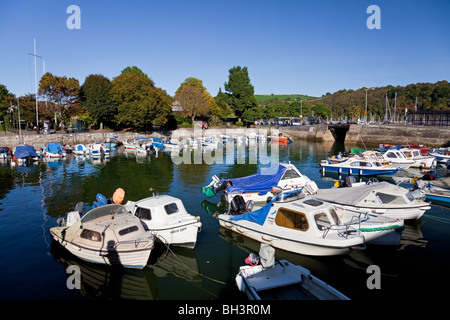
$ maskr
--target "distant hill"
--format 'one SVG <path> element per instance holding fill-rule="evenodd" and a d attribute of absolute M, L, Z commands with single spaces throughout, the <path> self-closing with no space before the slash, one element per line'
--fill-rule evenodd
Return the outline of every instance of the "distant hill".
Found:
<path fill-rule="evenodd" d="M 302 101 L 318 99 L 315 97 L 311 97 L 306 95 L 296 94 L 272 94 L 268 95 L 255 95 L 258 104 L 274 102 L 274 103 L 283 102 L 297 101 L 304 100 Z"/>
<path fill-rule="evenodd" d="M 450 84 L 446 80 L 433 83 L 422 83 L 410 84 L 406 86 L 393 86 L 391 85 L 382 87 L 368 88 L 367 93 L 367 109 L 368 117 L 379 118 L 384 119 L 387 110 L 388 118 L 392 118 L 394 113 L 398 116 L 402 116 L 406 112 L 426 110 L 450 110 Z M 333 118 L 338 118 L 344 116 L 351 116 L 358 117 L 358 112 L 360 117 L 364 116 L 366 99 L 366 88 L 356 90 L 348 89 L 350 90 L 343 89 L 331 94 L 312 100 L 303 103 L 310 106 L 322 103 L 332 110 Z"/>

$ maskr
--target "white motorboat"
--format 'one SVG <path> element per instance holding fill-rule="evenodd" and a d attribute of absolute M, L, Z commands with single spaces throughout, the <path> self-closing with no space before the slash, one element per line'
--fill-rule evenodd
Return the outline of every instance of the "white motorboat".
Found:
<path fill-rule="evenodd" d="M 310 179 L 304 175 L 292 164 L 280 163 L 278 165 L 263 169 L 259 172 L 249 176 L 239 178 L 225 179 L 219 179 L 217 176 L 213 176 L 212 181 L 209 185 L 202 188 L 202 192 L 209 197 L 221 193 L 223 198 L 230 203 L 235 196 L 240 195 L 247 201 L 251 200 L 255 202 L 265 202 L 269 199 L 279 194 L 280 192 L 298 189 L 302 188 Z"/>
<path fill-rule="evenodd" d="M 168 245 L 172 245 L 190 248 L 194 248 L 197 240 L 197 235 L 201 227 L 201 223 L 199 217 L 195 217 L 189 214 L 186 210 L 183 203 L 180 199 L 167 195 L 157 195 L 137 201 L 129 201 L 124 205 L 131 213 L 142 220 L 148 230 L 155 234 L 160 241 Z"/>
<path fill-rule="evenodd" d="M 316 183 L 312 181 L 307 184 L 303 190 L 305 194 L 313 195 L 315 198 L 332 203 L 339 208 L 374 213 L 372 214 L 381 215 L 396 219 L 411 220 L 419 219 L 427 210 L 432 209 L 428 203 L 416 198 L 409 189 L 386 182 L 378 182 L 342 188 L 318 189 Z"/>
<path fill-rule="evenodd" d="M 0 144 L 0 160 L 5 160 L 10 158 L 12 152 L 9 147 L 1 146 Z"/>
<path fill-rule="evenodd" d="M 98 143 L 92 143 L 87 145 L 87 146 L 89 149 L 90 155 L 94 157 L 98 157 L 103 156 L 108 157 L 110 154 L 110 149 L 108 148 L 102 143 L 96 142 Z"/>
<path fill-rule="evenodd" d="M 411 159 L 415 161 L 415 162 L 410 166 L 414 168 L 419 168 L 428 169 L 433 167 L 436 163 L 436 158 L 433 156 L 426 156 L 422 155 L 420 149 L 402 148 L 400 150 L 404 155 L 407 159 Z"/>
<path fill-rule="evenodd" d="M 86 145 L 82 144 L 76 144 L 73 149 L 73 153 L 77 155 L 88 155 L 90 154 L 90 150 L 89 149 Z"/>
<path fill-rule="evenodd" d="M 19 162 L 17 163 L 22 164 L 26 162 L 35 162 L 39 161 L 40 158 L 36 151 L 34 147 L 30 145 L 20 145 L 15 147 L 14 147 L 12 151 L 13 155 L 13 160 Z"/>
<path fill-rule="evenodd" d="M 383 160 L 389 162 L 392 166 L 400 168 L 403 170 L 405 170 L 412 166 L 415 162 L 414 160 L 405 158 L 405 155 L 398 150 L 392 149 L 388 149 L 383 155 L 381 152 L 377 151 L 367 151 L 362 154 L 366 156 L 367 157 L 371 157 L 372 159 L 376 157 L 381 161 Z"/>
<path fill-rule="evenodd" d="M 66 157 L 67 154 L 65 150 L 64 150 L 59 142 L 49 142 L 45 148 L 44 150 L 44 154 L 46 158 L 59 158 Z"/>
<path fill-rule="evenodd" d="M 367 158 L 363 156 L 361 157 L 356 155 L 349 158 L 339 159 L 335 159 L 329 158 L 326 160 L 322 160 L 320 164 L 323 173 L 329 172 L 332 173 L 365 176 L 372 176 L 376 175 L 385 176 L 391 176 L 395 174 L 402 169 L 389 165 L 383 165 L 380 161 Z"/>
<path fill-rule="evenodd" d="M 302 196 L 301 191 L 290 191 L 279 195 L 262 208 L 257 210 L 235 215 L 231 213 L 221 214 L 217 217 L 221 226 L 260 242 L 269 244 L 274 247 L 295 253 L 314 256 L 326 256 L 346 254 L 355 249 L 363 249 L 367 243 L 393 245 L 400 243 L 401 233 L 397 231 L 403 229 L 404 221 L 367 213 L 355 212 L 341 208 L 336 211 L 333 204 L 307 196 Z"/>
<path fill-rule="evenodd" d="M 162 141 L 163 150 L 166 151 L 177 151 L 181 149 L 183 145 L 182 145 L 178 139 L 167 139 Z"/>
<path fill-rule="evenodd" d="M 433 156 L 436 158 L 437 162 L 446 164 L 449 163 L 450 163 L 450 147 L 446 147 L 448 148 L 435 148 L 429 151 L 428 154 L 428 155 Z"/>
<path fill-rule="evenodd" d="M 261 245 L 260 256 L 252 259 L 257 261 L 248 261 L 252 254 L 246 259 L 247 265 L 241 266 L 238 273 L 235 278 L 236 284 L 240 291 L 245 293 L 250 300 L 350 300 L 349 298 L 331 286 L 311 274 L 309 270 L 285 260 L 275 260 L 273 257 L 274 250 L 269 245 L 267 249 Z"/>
<path fill-rule="evenodd" d="M 146 231 L 140 220 L 136 217 L 130 214 L 123 205 L 117 204 L 109 204 L 97 207 L 89 211 L 80 218 L 80 210 L 68 213 L 66 221 L 59 226 L 49 229 L 53 239 L 74 255 L 86 261 L 102 264 L 111 265 L 119 265 L 130 268 L 141 269 L 145 267 L 154 246 L 154 235 Z"/>

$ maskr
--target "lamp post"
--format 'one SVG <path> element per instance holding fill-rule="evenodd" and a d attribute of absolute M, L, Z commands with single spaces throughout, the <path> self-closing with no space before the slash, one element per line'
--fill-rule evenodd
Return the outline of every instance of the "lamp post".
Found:
<path fill-rule="evenodd" d="M 365 121 L 366 125 L 368 123 L 367 121 L 368 109 L 367 111 L 368 107 L 368 91 L 369 89 L 373 90 L 375 88 L 373 87 L 369 88 L 365 88 L 366 92 L 365 99 Z"/>
<path fill-rule="evenodd" d="M 34 56 L 35 75 L 35 81 L 36 107 L 36 133 L 39 134 L 39 129 L 38 110 L 38 97 L 37 80 L 36 61 L 36 57 L 38 57 L 42 59 L 43 63 L 43 70 L 45 75 L 45 62 L 42 56 L 37 55 L 36 52 L 36 42 L 34 37 L 34 54 L 30 53 L 28 54 Z"/>

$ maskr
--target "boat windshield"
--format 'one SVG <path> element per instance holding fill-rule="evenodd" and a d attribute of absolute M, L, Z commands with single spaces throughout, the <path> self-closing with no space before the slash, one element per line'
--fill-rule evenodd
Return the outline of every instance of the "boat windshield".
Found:
<path fill-rule="evenodd" d="M 304 194 L 303 194 L 301 189 L 297 190 L 295 190 L 284 192 L 276 196 L 276 197 L 274 200 L 274 202 L 287 202 L 295 200 L 297 200 L 304 197 Z"/>
<path fill-rule="evenodd" d="M 107 204 L 109 205 L 104 205 L 93 209 L 88 212 L 81 218 L 81 222 L 84 223 L 105 216 L 109 215 L 116 214 L 126 213 L 127 211 L 123 205 L 117 204 Z"/>

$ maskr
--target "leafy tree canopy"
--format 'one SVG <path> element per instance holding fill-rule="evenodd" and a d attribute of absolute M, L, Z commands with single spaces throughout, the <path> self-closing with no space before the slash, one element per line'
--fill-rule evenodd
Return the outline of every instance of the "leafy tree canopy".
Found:
<path fill-rule="evenodd" d="M 67 118 L 69 115 L 72 107 L 76 107 L 78 103 L 79 92 L 80 88 L 79 81 L 74 78 L 68 78 L 64 76 L 56 76 L 48 72 L 41 77 L 39 84 L 39 94 L 44 96 L 52 103 L 48 105 L 49 111 L 55 114 L 55 119 L 57 115 L 62 119 Z"/>
<path fill-rule="evenodd" d="M 111 95 L 111 81 L 102 75 L 96 74 L 90 74 L 85 80 L 85 81 L 81 87 L 80 96 L 81 103 L 88 111 L 92 119 L 97 122 L 100 123 L 112 124 L 117 110 Z"/>
<path fill-rule="evenodd" d="M 133 74 L 139 76 L 147 77 L 148 78 L 147 74 L 144 73 L 141 69 L 136 66 L 129 66 L 125 68 L 121 71 L 121 74 L 127 74 L 125 73 Z"/>
<path fill-rule="evenodd" d="M 227 103 L 233 110 L 238 117 L 242 117 L 247 109 L 255 108 L 257 104 L 256 99 L 254 95 L 254 88 L 250 81 L 247 67 L 235 66 L 229 70 L 229 80 L 224 85 L 225 90 L 228 97 L 227 99 Z"/>
<path fill-rule="evenodd" d="M 153 125 L 165 125 L 171 113 L 171 106 L 172 102 L 170 97 L 164 90 L 155 87 L 153 81 L 149 78 L 130 73 L 123 73 L 112 80 L 111 94 L 117 107 L 117 114 L 116 118 L 119 124 L 123 126 L 127 126 L 136 129 L 152 130 Z"/>

